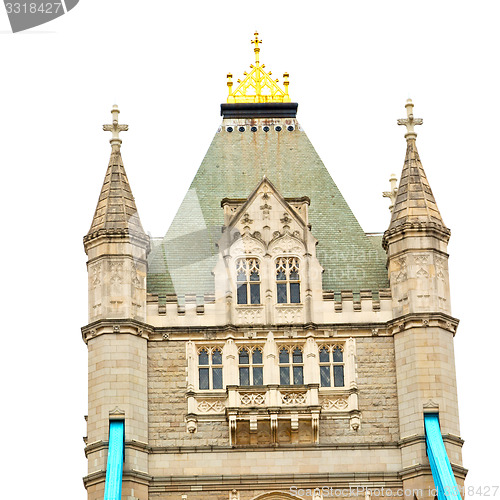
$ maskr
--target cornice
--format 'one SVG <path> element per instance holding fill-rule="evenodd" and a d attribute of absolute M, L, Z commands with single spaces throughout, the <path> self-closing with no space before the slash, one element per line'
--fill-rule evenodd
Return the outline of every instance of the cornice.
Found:
<path fill-rule="evenodd" d="M 154 329 L 151 325 L 129 318 L 121 318 L 119 319 L 102 319 L 91 323 L 81 328 L 83 341 L 87 344 L 89 340 L 102 335 L 109 334 L 128 334 L 140 337 L 148 340 Z"/>
<path fill-rule="evenodd" d="M 123 473 L 122 481 L 131 481 L 149 486 L 154 478 L 150 475 L 142 471 L 132 469 L 130 470 L 124 470 Z M 86 488 L 105 481 L 106 475 L 106 470 L 100 470 L 89 474 L 83 478 L 83 482 L 85 487 Z"/>
<path fill-rule="evenodd" d="M 387 251 L 389 245 L 406 238 L 413 237 L 422 237 L 423 235 L 435 237 L 447 244 L 451 235 L 451 230 L 442 225 L 432 222 L 407 221 L 385 231 L 382 240 L 382 247 Z"/>
<path fill-rule="evenodd" d="M 100 319 L 81 328 L 83 341 L 87 344 L 90 339 L 106 334 L 129 334 L 141 337 L 151 341 L 192 340 L 223 340 L 227 338 L 247 339 L 266 338 L 270 329 L 275 333 L 275 338 L 302 339 L 315 330 L 324 342 L 348 336 L 357 337 L 376 336 L 392 336 L 403 331 L 414 328 L 425 328 L 434 327 L 449 331 L 455 335 L 460 320 L 444 313 L 436 312 L 425 312 L 408 314 L 385 322 L 349 323 L 331 323 L 319 324 L 313 323 L 289 325 L 272 325 L 238 326 L 231 324 L 216 326 L 188 326 L 156 327 L 130 318 L 110 319 Z"/>
<path fill-rule="evenodd" d="M 422 435 L 414 435 L 403 438 L 398 442 L 398 446 L 402 448 L 416 444 L 421 443 L 425 443 L 426 441 L 425 435 L 421 434 Z M 442 434 L 443 441 L 447 442 L 451 444 L 462 446 L 464 444 L 464 440 L 458 436 L 451 434 Z"/>
<path fill-rule="evenodd" d="M 340 337 L 351 336 L 387 336 L 387 322 L 345 323 L 332 323 L 318 324 L 314 323 L 285 325 L 244 325 L 240 326 L 229 324 L 218 326 L 174 326 L 150 327 L 154 330 L 148 339 L 152 341 L 171 340 L 184 340 L 184 336 L 193 339 L 198 335 L 208 340 L 222 340 L 229 337 L 254 339 L 261 337 L 265 339 L 271 329 L 277 338 L 305 338 L 311 332 L 319 331 L 318 335 L 326 342 Z M 280 332 L 285 333 L 294 332 L 293 336 L 287 335 L 279 336 Z M 297 337 L 297 332 L 301 332 L 301 336 Z M 347 332 L 344 336 L 343 332 Z"/>
<path fill-rule="evenodd" d="M 417 464 L 405 468 L 399 472 L 399 475 L 402 480 L 406 480 L 418 477 L 424 475 L 433 475 L 429 464 Z M 451 463 L 451 466 L 455 476 L 461 479 L 465 479 L 468 469 L 456 464 Z"/>
<path fill-rule="evenodd" d="M 292 485 L 298 488 L 308 487 L 329 486 L 343 488 L 349 488 L 353 482 L 362 482 L 384 483 L 385 488 L 402 488 L 402 483 L 397 472 L 372 472 L 356 473 L 331 472 L 327 473 L 276 474 L 215 475 L 211 476 L 160 476 L 154 477 L 149 489 L 149 493 L 184 490 L 188 486 L 192 486 L 202 491 L 206 488 L 214 491 L 218 486 L 222 489 L 228 489 L 238 486 L 250 486 L 252 490 L 267 490 L 271 488 L 282 487 L 288 485 Z"/>
<path fill-rule="evenodd" d="M 390 335 L 395 335 L 410 329 L 419 328 L 439 328 L 450 331 L 454 336 L 458 328 L 459 320 L 447 314 L 438 312 L 424 312 L 420 313 L 412 313 L 396 318 L 387 322 L 387 329 Z"/>
<path fill-rule="evenodd" d="M 397 442 L 375 443 L 361 443 L 312 444 L 281 444 L 278 446 L 240 446 L 236 447 L 230 446 L 213 446 L 209 445 L 203 446 L 194 446 L 150 447 L 150 454 L 183 454 L 192 453 L 196 454 L 205 453 L 225 453 L 230 452 L 234 454 L 252 452 L 272 452 L 295 451 L 342 450 L 365 450 L 388 449 L 399 449 L 399 445 Z"/>
<path fill-rule="evenodd" d="M 89 454 L 102 451 L 108 449 L 109 442 L 100 440 L 89 444 L 86 446 L 84 450 L 87 459 Z M 151 447 L 146 443 L 134 440 L 125 441 L 125 449 L 132 449 L 138 451 L 147 453 L 151 453 Z"/>

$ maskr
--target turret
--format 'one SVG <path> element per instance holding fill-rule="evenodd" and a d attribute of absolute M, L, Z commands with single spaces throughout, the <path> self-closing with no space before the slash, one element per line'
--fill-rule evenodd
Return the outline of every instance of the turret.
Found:
<path fill-rule="evenodd" d="M 413 117 L 413 103 L 408 99 L 406 106 L 407 118 L 398 120 L 398 124 L 407 126 L 406 140 L 407 144 L 405 160 L 389 226 L 383 237 L 383 246 L 387 253 L 388 270 L 393 304 L 393 319 L 391 326 L 394 337 L 402 460 L 404 488 L 420 488 L 424 498 L 430 498 L 434 485 L 425 446 L 424 414 L 430 412 L 438 414 L 442 435 L 455 476 L 459 485 L 463 485 L 465 471 L 461 465 L 461 451 L 462 441 L 459 437 L 458 408 L 454 359 L 453 338 L 459 321 L 451 317 L 447 246 L 451 232 L 444 224 L 418 154 L 414 126 L 422 124 L 422 120 Z"/>
<path fill-rule="evenodd" d="M 393 313 L 395 317 L 417 312 L 436 312 L 451 313 L 449 288 L 447 245 L 450 237 L 450 231 L 444 224 L 418 154 L 414 126 L 422 123 L 422 120 L 413 118 L 413 104 L 409 99 L 406 105 L 408 119 L 398 120 L 398 124 L 407 126 L 408 131 L 405 136 L 407 143 L 406 155 L 389 228 L 384 234 L 383 245 L 387 252 L 389 275 L 393 297 Z"/>
<path fill-rule="evenodd" d="M 89 324 L 82 329 L 84 340 L 87 344 L 89 357 L 89 400 L 86 451 L 88 462 L 88 475 L 85 479 L 89 499 L 96 500 L 104 498 L 104 488 L 110 420 L 123 420 L 125 424 L 125 461 L 123 469 L 123 498 L 147 498 L 147 486 L 142 485 L 148 469 L 147 456 L 148 427 L 147 400 L 147 353 L 146 290 L 147 256 L 149 249 L 149 238 L 143 230 L 121 156 L 121 140 L 118 133 L 128 130 L 128 126 L 118 123 L 118 106 L 112 108 L 113 124 L 103 126 L 104 130 L 112 132 L 110 159 L 90 230 L 84 238 L 84 247 L 88 258 Z"/>

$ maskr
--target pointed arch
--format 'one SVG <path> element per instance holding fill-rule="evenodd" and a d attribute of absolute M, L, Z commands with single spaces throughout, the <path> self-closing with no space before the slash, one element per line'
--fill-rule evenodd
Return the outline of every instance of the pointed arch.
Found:
<path fill-rule="evenodd" d="M 252 498 L 252 500 L 303 500 L 302 498 L 292 494 L 288 492 L 276 491 L 272 491 L 270 492 L 262 493 Z"/>

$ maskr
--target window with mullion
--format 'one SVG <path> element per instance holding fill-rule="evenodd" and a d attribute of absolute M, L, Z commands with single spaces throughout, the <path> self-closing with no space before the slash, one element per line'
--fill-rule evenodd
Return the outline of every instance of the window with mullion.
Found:
<path fill-rule="evenodd" d="M 300 303 L 300 287 L 299 264 L 299 259 L 295 257 L 281 257 L 276 260 L 276 270 L 277 302 L 278 304 L 291 303 Z"/>
<path fill-rule="evenodd" d="M 279 352 L 279 359 L 280 381 L 280 385 L 301 385 L 304 383 L 303 372 L 303 355 L 302 350 L 298 347 L 292 348 L 282 347 Z"/>
<path fill-rule="evenodd" d="M 239 353 L 239 380 L 241 386 L 263 385 L 263 360 L 262 351 L 260 348 L 256 348 L 252 351 L 248 348 L 242 348 Z"/>
<path fill-rule="evenodd" d="M 220 348 L 209 349 L 207 348 L 201 348 L 198 353 L 199 388 L 200 390 L 223 389 L 222 358 L 222 352 Z"/>
<path fill-rule="evenodd" d="M 321 387 L 344 387 L 344 371 L 343 348 L 337 344 L 333 346 L 322 346 L 319 351 L 320 375 L 320 383 Z"/>
<path fill-rule="evenodd" d="M 258 259 L 252 258 L 247 258 L 245 259 L 238 259 L 236 262 L 237 300 L 237 304 L 261 304 L 260 293 L 260 264 Z"/>

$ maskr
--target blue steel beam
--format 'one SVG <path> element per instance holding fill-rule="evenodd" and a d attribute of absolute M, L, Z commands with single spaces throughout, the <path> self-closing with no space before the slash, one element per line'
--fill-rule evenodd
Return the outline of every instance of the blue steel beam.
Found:
<path fill-rule="evenodd" d="M 425 414 L 424 419 L 426 436 L 427 452 L 435 485 L 438 495 L 438 500 L 461 500 L 459 491 L 443 441 L 439 421 L 438 414 Z"/>
<path fill-rule="evenodd" d="M 124 452 L 124 421 L 120 420 L 110 421 L 108 454 L 106 476 L 104 500 L 121 500 Z"/>

